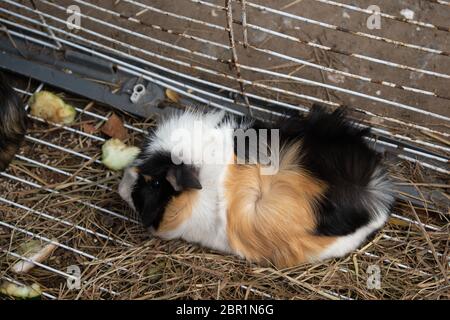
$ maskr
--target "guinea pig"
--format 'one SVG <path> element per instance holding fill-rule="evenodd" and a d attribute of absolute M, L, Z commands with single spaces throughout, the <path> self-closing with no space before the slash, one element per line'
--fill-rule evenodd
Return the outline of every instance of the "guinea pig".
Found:
<path fill-rule="evenodd" d="M 144 225 L 156 236 L 166 239 L 180 238 L 219 251 L 236 255 L 253 262 L 285 267 L 343 256 L 356 249 L 386 223 L 394 200 L 391 183 L 381 157 L 363 139 L 368 130 L 362 130 L 349 120 L 343 111 L 328 112 L 322 107 L 314 106 L 308 116 L 284 119 L 279 125 L 269 127 L 255 122 L 238 120 L 219 112 L 206 114 L 190 112 L 174 115 L 162 121 L 146 140 L 139 156 L 125 171 L 119 186 L 119 194 L 139 214 Z M 259 140 L 253 140 L 255 133 Z"/>
<path fill-rule="evenodd" d="M 26 114 L 22 100 L 9 84 L 9 80 L 0 72 L 0 171 L 4 171 L 16 154 L 25 135 L 27 127 Z"/>

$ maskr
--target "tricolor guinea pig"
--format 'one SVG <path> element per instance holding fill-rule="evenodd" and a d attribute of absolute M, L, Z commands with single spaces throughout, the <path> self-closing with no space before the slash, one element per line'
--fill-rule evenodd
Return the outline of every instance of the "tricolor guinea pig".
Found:
<path fill-rule="evenodd" d="M 280 125 L 267 127 L 254 122 L 238 120 L 221 113 L 205 113 L 186 112 L 162 120 L 146 141 L 139 156 L 125 172 L 119 187 L 120 196 L 138 212 L 144 225 L 155 235 L 165 239 L 179 238 L 259 263 L 269 262 L 278 268 L 343 256 L 356 249 L 370 236 L 384 225 L 389 216 L 394 199 L 390 182 L 381 156 L 371 149 L 364 138 L 367 131 L 360 129 L 346 118 L 342 111 L 327 112 L 321 107 L 314 106 L 308 116 L 285 119 Z"/>
<path fill-rule="evenodd" d="M 18 150 L 25 135 L 27 126 L 26 123 L 26 112 L 20 98 L 10 85 L 7 78 L 0 72 L 0 171 L 5 170 Z"/>

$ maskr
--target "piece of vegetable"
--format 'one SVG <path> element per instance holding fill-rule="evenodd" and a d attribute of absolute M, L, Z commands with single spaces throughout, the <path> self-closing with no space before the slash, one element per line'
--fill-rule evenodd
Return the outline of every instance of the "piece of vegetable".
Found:
<path fill-rule="evenodd" d="M 165 93 L 168 99 L 171 101 L 175 103 L 178 103 L 180 100 L 180 95 L 176 92 L 170 89 L 166 89 Z"/>
<path fill-rule="evenodd" d="M 41 91 L 36 93 L 31 97 L 30 102 L 31 114 L 34 116 L 39 117 L 52 122 L 62 124 L 71 124 L 74 120 L 76 115 L 76 111 L 74 107 L 64 102 L 61 98 L 54 94 L 50 92 L 46 91 Z"/>
<path fill-rule="evenodd" d="M 40 263 L 46 260 L 53 252 L 57 247 L 57 241 L 53 238 L 54 243 L 49 243 L 43 246 L 40 241 L 36 240 L 32 240 L 24 243 L 18 249 L 18 253 L 23 256 L 33 261 Z M 35 265 L 34 263 L 24 260 L 20 260 L 12 266 L 11 270 L 16 273 L 21 274 L 29 272 Z"/>
<path fill-rule="evenodd" d="M 140 152 L 139 148 L 134 146 L 130 147 L 125 144 L 121 141 L 117 139 L 109 139 L 102 147 L 102 163 L 110 169 L 115 170 L 121 170 L 131 164 Z"/>
<path fill-rule="evenodd" d="M 115 114 L 113 114 L 103 126 L 102 125 L 101 131 L 109 137 L 118 139 L 122 141 L 126 140 L 128 137 L 128 133 L 121 119 Z"/>
<path fill-rule="evenodd" d="M 6 281 L 4 281 L 0 286 L 0 293 L 6 295 L 16 298 L 23 299 L 31 299 L 36 298 L 42 295 L 42 292 L 40 286 L 36 283 L 35 283 L 30 286 L 22 286 Z"/>

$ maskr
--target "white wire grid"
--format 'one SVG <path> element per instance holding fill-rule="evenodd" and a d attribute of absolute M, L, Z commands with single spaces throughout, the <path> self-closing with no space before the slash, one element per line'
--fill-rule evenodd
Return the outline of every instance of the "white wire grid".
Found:
<path fill-rule="evenodd" d="M 232 102 L 233 99 L 224 97 L 218 94 L 213 94 L 200 88 L 182 83 L 132 65 L 78 44 L 79 42 L 121 55 L 127 58 L 162 70 L 184 78 L 215 87 L 221 90 L 226 90 L 232 93 L 239 93 L 239 91 L 228 87 L 172 70 L 112 48 L 97 42 L 78 36 L 63 29 L 54 27 L 42 22 L 8 10 L 0 8 L 0 12 L 8 13 L 12 16 L 62 34 L 64 36 L 73 38 L 77 41 L 70 41 L 57 37 L 54 33 L 50 34 L 33 29 L 2 18 L 0 20 L 3 24 L 27 30 L 37 35 L 53 38 L 57 43 L 62 43 L 70 47 L 79 49 L 117 64 L 119 70 L 138 76 L 141 76 L 155 83 L 171 89 L 202 103 L 208 103 L 215 107 L 230 110 L 222 105 L 209 101 L 202 95 L 210 96 L 223 101 Z M 374 127 L 373 132 L 391 137 L 403 141 L 416 144 L 420 146 L 445 155 L 450 151 L 448 146 L 411 137 L 407 135 L 393 132 L 382 128 Z M 437 161 L 439 165 L 418 161 L 407 155 L 399 155 L 400 158 L 419 163 L 426 167 L 442 173 L 450 173 L 447 169 L 448 160 L 447 156 L 438 156 L 408 148 L 401 148 L 404 152 L 422 156 Z M 439 131 L 420 125 L 385 116 L 379 116 L 369 111 L 357 109 L 367 115 L 373 117 L 377 117 L 390 122 L 433 134 L 433 133 L 448 137 L 449 133 Z M 88 33 L 102 39 L 106 38 L 114 44 L 118 44 L 126 48 L 140 51 L 163 60 L 169 60 L 177 64 L 187 65 L 170 57 L 165 57 L 103 35 L 88 29 L 82 29 Z M 287 108 L 307 111 L 306 108 L 252 94 L 244 93 L 250 98 L 256 98 Z M 11 33 L 25 39 L 57 49 L 58 47 L 47 42 L 12 31 Z M 402 106 L 402 107 L 440 119 L 447 119 L 438 114 L 428 112 L 417 108 Z M 43 16 L 61 23 L 65 23 L 65 21 L 47 14 L 39 12 Z M 122 28 L 95 18 L 91 18 L 113 28 Z M 314 102 L 331 103 L 316 98 L 307 96 L 306 98 Z M 26 11 L 33 12 L 33 10 L 25 6 L 15 3 L 14 5 Z M 262 85 L 272 90 L 285 92 L 287 90 Z M 106 10 L 109 15 L 113 12 L 91 4 L 85 4 L 98 9 Z M 145 35 L 145 40 L 155 40 L 160 45 L 160 41 Z M 171 43 L 169 47 L 176 47 L 184 52 L 189 49 L 181 49 Z M 305 95 L 294 93 L 294 96 L 305 98 Z M 259 110 L 265 110 L 254 105 L 249 107 Z M 190 66 L 195 69 L 204 71 L 202 67 Z M 6 0 L 5 2 L 13 4 L 13 2 Z M 226 76 L 227 78 L 236 79 L 231 76 Z M 65 7 L 57 6 L 61 10 Z M 144 7 L 149 10 L 149 5 Z M 330 103 L 337 106 L 340 104 Z M 254 84 L 259 87 L 259 83 Z M 185 90 L 180 90 L 180 86 Z M 398 104 L 391 101 L 394 105 Z M 390 146 L 394 145 L 383 143 Z"/>
<path fill-rule="evenodd" d="M 120 70 L 132 75 L 139 76 L 203 103 L 209 103 L 208 96 L 229 102 L 236 102 L 260 110 L 258 106 L 249 104 L 247 100 L 240 102 L 222 95 L 209 93 L 194 85 L 188 85 L 135 66 L 119 59 L 112 58 L 98 51 L 100 49 L 203 85 L 207 85 L 221 90 L 268 102 L 279 107 L 308 111 L 291 103 L 244 91 L 242 87 L 236 88 L 201 78 L 152 62 L 153 58 L 217 77 L 224 80 L 232 80 L 247 86 L 268 90 L 293 97 L 340 107 L 339 103 L 274 87 L 243 78 L 239 72 L 235 75 L 221 73 L 206 67 L 186 62 L 173 56 L 166 56 L 111 37 L 106 36 L 83 25 L 81 32 L 73 33 L 64 28 L 66 21 L 53 15 L 10 0 L 3 0 L 8 6 L 0 6 L 0 22 L 9 28 L 13 27 L 21 31 L 7 31 L 13 35 L 58 50 L 61 45 L 81 50 L 115 63 Z M 74 2 L 92 10 L 82 13 L 82 18 L 129 35 L 137 37 L 177 51 L 220 63 L 229 63 L 242 70 L 264 74 L 343 92 L 398 108 L 422 114 L 446 123 L 450 118 L 445 115 L 420 109 L 413 106 L 327 84 L 243 64 L 236 61 L 225 61 L 221 58 L 157 39 L 120 26 L 94 16 L 94 12 L 98 11 L 108 16 L 116 16 L 136 24 L 144 24 L 138 17 L 146 11 L 229 33 L 231 24 L 222 26 L 167 11 L 136 1 L 122 0 L 141 10 L 131 18 L 87 1 L 76 0 Z M 447 146 L 388 131 L 382 128 L 374 128 L 375 132 L 422 146 L 443 156 L 421 152 L 420 155 L 429 160 L 434 160 L 433 164 L 415 158 L 419 151 L 406 148 L 399 157 L 407 161 L 418 162 L 423 166 L 448 175 L 446 155 L 450 150 Z M 234 3 L 282 16 L 361 37 L 389 43 L 409 49 L 447 57 L 447 51 L 397 41 L 360 32 L 352 32 L 333 25 L 292 14 L 248 1 Z M 59 218 L 0 196 L 0 203 L 20 209 L 40 217 L 64 224 L 87 234 L 124 246 L 134 246 L 125 239 L 118 239 L 113 235 L 104 234 Z M 1 174 L 5 178 L 76 202 L 116 218 L 135 223 L 133 219 L 98 205 L 70 195 L 62 194 L 56 189 L 43 186 L 33 179 L 25 179 L 6 172 Z M 371 78 L 339 70 L 253 46 L 254 50 L 261 51 L 267 55 L 367 82 L 374 83 Z M 176 32 L 159 25 L 144 23 L 147 27 L 196 42 L 232 51 L 234 45 L 251 46 L 245 33 L 242 42 L 224 44 L 197 36 Z M 251 23 L 244 14 L 241 23 L 246 28 L 260 31 L 292 42 L 327 51 L 334 51 L 331 47 L 304 40 Z M 343 53 L 354 58 L 392 67 L 426 74 L 443 79 L 450 79 L 448 74 L 395 63 L 390 61 L 348 52 Z M 107 185 L 97 183 L 79 174 L 74 174 L 22 155 L 16 155 L 19 160 L 55 173 L 111 191 Z M 86 161 L 91 165 L 99 164 L 99 160 L 83 153 L 30 135 L 26 135 L 27 142 L 44 146 Z M 418 124 L 386 116 L 377 115 L 366 110 L 359 109 L 362 113 L 413 129 L 448 137 L 449 133 Z M 380 85 L 439 99 L 449 99 L 431 91 L 381 80 Z M 383 13 L 382 17 L 448 33 L 448 28 L 416 20 L 409 20 Z M 101 143 L 105 138 L 69 127 L 51 124 L 72 134 Z M 49 242 L 53 241 L 44 236 L 1 221 L 2 227 Z M 230 13 L 231 2 L 226 0 L 226 6 L 198 0 L 189 0 L 195 4 Z M 418 222 L 411 218 L 394 214 L 396 218 L 412 224 L 419 224 L 430 231 L 443 232 L 441 226 Z M 59 247 L 87 259 L 96 260 L 95 256 L 61 243 Z M 363 8 L 325 0 L 315 0 L 326 4 L 366 13 Z M 102 121 L 107 120 L 106 116 L 78 108 L 79 113 Z M 67 273 L 40 263 L 41 268 L 64 277 L 72 277 Z M 385 259 L 384 263 L 405 269 L 415 269 L 404 263 Z M 64 12 L 65 6 L 43 0 L 39 2 Z M 331 290 L 322 292 L 325 297 L 349 298 Z M 383 233 L 383 238 L 394 243 L 403 241 Z M 26 259 L 7 249 L 1 249 L 6 254 L 19 258 Z M 146 131 L 127 124 L 128 129 L 141 133 Z M 30 96 L 32 92 L 17 88 L 24 96 Z M 380 257 L 368 252 L 361 253 L 375 259 Z M 146 59 L 135 56 L 132 52 L 140 52 Z M 449 6 L 446 1 L 437 1 L 440 5 Z M 114 296 L 114 291 L 100 287 Z M 4 274 L 3 278 L 11 280 L 11 275 Z M 215 107 L 224 107 L 219 104 L 211 103 Z M 44 121 L 32 116 L 33 121 Z M 260 295 L 267 296 L 264 292 L 255 292 Z M 47 293 L 46 298 L 55 298 Z M 42 84 L 36 90 L 42 90 Z M 440 258 L 444 253 L 437 253 Z"/>

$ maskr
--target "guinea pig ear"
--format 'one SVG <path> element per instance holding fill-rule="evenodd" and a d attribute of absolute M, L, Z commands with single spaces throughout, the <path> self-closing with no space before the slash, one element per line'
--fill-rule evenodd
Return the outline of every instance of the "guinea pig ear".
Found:
<path fill-rule="evenodd" d="M 180 165 L 175 165 L 170 167 L 166 175 L 167 181 L 171 184 L 175 191 L 182 191 L 188 189 L 203 189 L 199 181 L 198 174 L 197 170 L 193 167 L 183 164 Z"/>

